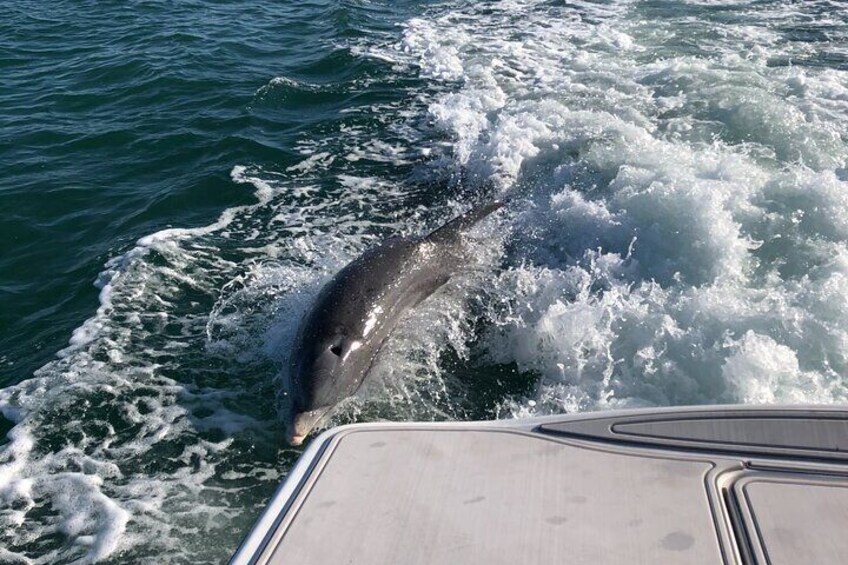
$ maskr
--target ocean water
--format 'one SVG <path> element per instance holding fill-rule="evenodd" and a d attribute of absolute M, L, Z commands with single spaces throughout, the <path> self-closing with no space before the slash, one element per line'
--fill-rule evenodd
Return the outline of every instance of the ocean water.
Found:
<path fill-rule="evenodd" d="M 757 0 L 404 2 L 368 0 L 246 3 L 221 0 L 44 3 L 23 0 L 7 4 L 0 25 L 0 456 L 0 563 L 224 562 L 300 453 L 282 444 L 281 384 L 296 323 L 324 281 L 363 250 L 391 234 L 421 234 L 482 200 L 507 197 L 510 206 L 472 233 L 478 260 L 407 317 L 386 346 L 360 394 L 340 408 L 332 422 L 504 418 L 628 407 L 723 403 L 841 403 L 848 397 L 848 6 L 838 1 Z"/>

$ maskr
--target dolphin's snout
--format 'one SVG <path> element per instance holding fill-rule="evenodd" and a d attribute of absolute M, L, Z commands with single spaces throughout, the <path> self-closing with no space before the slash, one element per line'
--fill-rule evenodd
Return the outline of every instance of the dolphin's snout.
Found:
<path fill-rule="evenodd" d="M 315 428 L 330 409 L 326 407 L 299 413 L 296 414 L 289 425 L 286 434 L 288 443 L 292 446 L 300 446 L 311 431 Z"/>

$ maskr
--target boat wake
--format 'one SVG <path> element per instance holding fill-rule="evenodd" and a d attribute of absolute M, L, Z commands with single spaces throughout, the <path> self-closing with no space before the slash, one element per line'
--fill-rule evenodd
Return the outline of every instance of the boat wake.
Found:
<path fill-rule="evenodd" d="M 99 280 L 100 306 L 59 355 L 27 381 L 0 391 L 0 409 L 10 429 L 0 463 L 0 560 L 43 563 L 169 557 L 176 561 L 217 561 L 230 553 L 299 452 L 282 448 L 277 397 L 297 322 L 323 282 L 366 248 L 390 234 L 422 234 L 482 198 L 509 197 L 509 213 L 472 234 L 480 263 L 429 299 L 401 323 L 373 369 L 362 394 L 342 407 L 332 423 L 374 419 L 463 419 L 524 416 L 624 407 L 718 403 L 828 403 L 848 401 L 848 139 L 848 72 L 837 46 L 845 28 L 831 2 L 814 2 L 812 20 L 781 3 L 646 4 L 515 0 L 495 4 L 439 5 L 405 22 L 395 33 L 345 39 L 326 64 L 342 59 L 356 71 L 332 87 L 281 77 L 269 81 L 249 103 L 252 111 L 333 106 L 320 135 L 305 136 L 295 149 L 301 160 L 283 167 L 237 165 L 231 179 L 255 191 L 254 203 L 226 210 L 208 227 L 160 230 L 109 262 Z M 386 93 L 378 103 L 360 96 L 374 92 Z"/>

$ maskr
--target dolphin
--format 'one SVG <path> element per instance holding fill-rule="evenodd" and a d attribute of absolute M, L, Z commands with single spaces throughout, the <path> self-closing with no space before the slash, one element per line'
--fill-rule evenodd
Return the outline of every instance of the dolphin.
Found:
<path fill-rule="evenodd" d="M 286 390 L 290 406 L 285 436 L 290 445 L 300 445 L 313 428 L 340 402 L 358 390 L 381 348 L 403 315 L 437 290 L 468 262 L 468 251 L 463 239 L 464 233 L 479 221 L 504 205 L 496 201 L 471 210 L 425 236 L 413 237 L 393 237 L 372 248 L 345 267 L 323 287 L 311 308 L 302 319 L 295 341 Z"/>

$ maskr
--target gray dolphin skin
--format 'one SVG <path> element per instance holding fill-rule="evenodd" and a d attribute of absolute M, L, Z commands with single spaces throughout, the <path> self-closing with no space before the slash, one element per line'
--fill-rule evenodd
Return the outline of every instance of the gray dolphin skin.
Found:
<path fill-rule="evenodd" d="M 414 307 L 443 285 L 468 262 L 467 250 L 463 242 L 463 233 L 504 204 L 498 201 L 471 210 L 425 236 L 392 238 L 369 250 L 345 267 L 323 287 L 310 310 L 302 320 L 295 343 L 293 357 L 286 389 L 291 405 L 285 434 L 290 445 L 300 445 L 308 434 L 334 406 L 357 391 L 385 341 L 405 312 Z"/>

